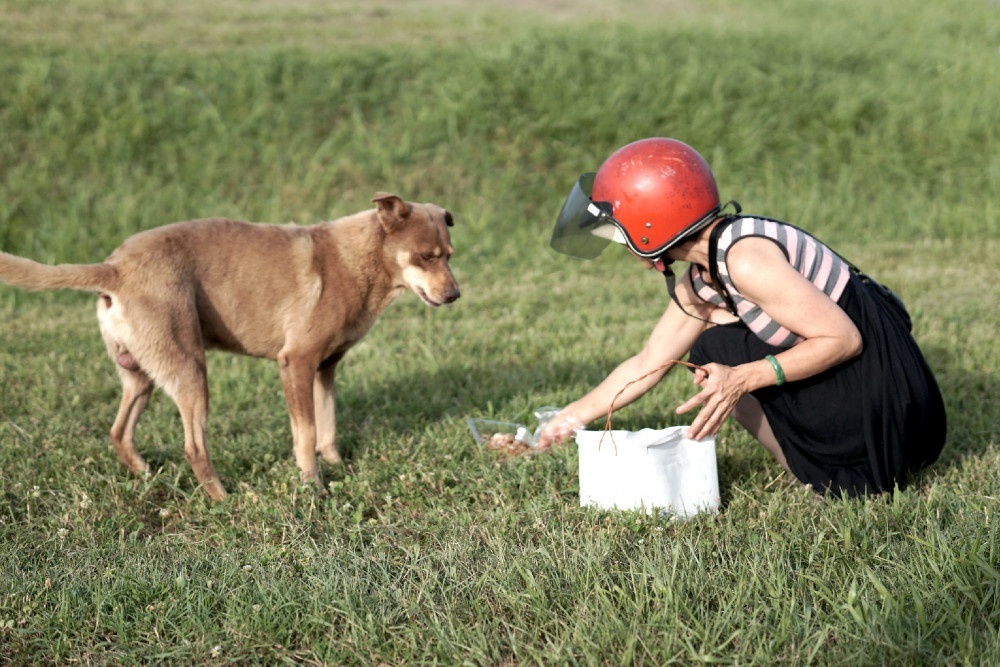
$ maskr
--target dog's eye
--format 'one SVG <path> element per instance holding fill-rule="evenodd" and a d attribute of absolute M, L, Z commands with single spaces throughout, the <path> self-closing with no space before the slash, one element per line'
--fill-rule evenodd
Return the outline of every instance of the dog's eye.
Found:
<path fill-rule="evenodd" d="M 435 255 L 431 253 L 422 253 L 421 258 L 424 262 L 429 263 L 436 259 Z"/>

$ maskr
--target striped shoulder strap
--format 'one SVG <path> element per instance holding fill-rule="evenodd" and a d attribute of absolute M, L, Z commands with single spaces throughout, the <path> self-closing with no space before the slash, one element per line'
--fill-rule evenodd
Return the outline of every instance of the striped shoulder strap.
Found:
<path fill-rule="evenodd" d="M 709 242 L 709 274 L 718 292 L 722 297 L 726 305 L 727 311 L 734 315 L 738 316 L 737 310 L 734 302 L 725 283 L 721 279 L 718 269 L 717 252 L 720 235 L 738 219 L 738 215 L 730 215 L 714 227 L 710 235 Z"/>

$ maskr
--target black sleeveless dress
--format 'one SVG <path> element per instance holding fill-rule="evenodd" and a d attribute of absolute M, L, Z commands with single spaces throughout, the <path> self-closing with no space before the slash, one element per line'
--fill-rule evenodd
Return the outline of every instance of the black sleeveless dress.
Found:
<path fill-rule="evenodd" d="M 863 338 L 863 351 L 857 356 L 811 378 L 756 390 L 752 395 L 758 399 L 787 460 L 788 466 L 798 479 L 820 491 L 851 496 L 890 491 L 896 486 L 905 487 L 913 473 L 937 460 L 946 439 L 946 415 L 939 387 L 910 331 L 910 324 L 904 312 L 876 285 L 853 272 L 837 303 L 855 323 Z M 690 353 L 690 362 L 701 365 L 711 362 L 732 366 L 758 360 L 786 349 L 766 344 L 742 322 L 708 328 L 697 340 Z"/>

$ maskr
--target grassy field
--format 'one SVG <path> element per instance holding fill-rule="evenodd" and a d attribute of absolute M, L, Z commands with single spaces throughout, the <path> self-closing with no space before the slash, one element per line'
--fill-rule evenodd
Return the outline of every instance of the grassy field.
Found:
<path fill-rule="evenodd" d="M 420 0 L 415 2 L 10 0 L 0 5 L 0 249 L 49 262 L 97 262 L 132 232 L 176 220 L 221 215 L 260 221 L 311 223 L 366 208 L 377 189 L 444 205 L 455 213 L 455 269 L 464 297 L 434 312 L 405 295 L 345 361 L 338 379 L 339 438 L 348 465 L 324 470 L 330 497 L 299 486 L 277 370 L 270 362 L 211 356 L 209 450 L 231 499 L 214 505 L 200 492 L 183 456 L 181 422 L 167 397 L 157 394 L 140 426 L 139 446 L 156 471 L 144 481 L 125 474 L 106 437 L 117 406 L 118 384 L 99 337 L 89 295 L 0 293 L 0 664 L 580 664 L 991 665 L 1000 663 L 1000 311 L 1000 103 L 1000 5 L 986 0 L 902 1 L 653 2 Z M 906 298 L 916 336 L 938 376 L 949 410 L 949 443 L 940 461 L 903 492 L 861 501 L 823 500 L 796 485 L 736 426 L 726 426 L 718 440 L 722 511 L 688 521 L 579 508 L 575 448 L 506 461 L 478 449 L 464 423 L 471 416 L 530 422 L 534 408 L 571 401 L 639 347 L 668 302 L 661 280 L 613 249 L 589 264 L 557 256 L 546 247 L 552 222 L 573 180 L 626 141 L 648 135 L 678 136 L 700 149 L 714 166 L 723 198 L 811 229 Z M 679 424 L 672 411 L 692 390 L 679 373 L 615 417 L 616 428 Z"/>

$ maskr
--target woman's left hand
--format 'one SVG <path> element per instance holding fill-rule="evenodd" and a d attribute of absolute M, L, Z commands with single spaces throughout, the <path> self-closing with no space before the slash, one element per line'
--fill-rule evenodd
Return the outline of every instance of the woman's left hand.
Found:
<path fill-rule="evenodd" d="M 699 405 L 703 406 L 689 427 L 687 437 L 696 440 L 716 435 L 720 429 L 725 419 L 730 415 L 741 398 L 748 392 L 748 388 L 744 387 L 739 374 L 732 367 L 714 363 L 710 363 L 694 371 L 694 383 L 701 387 L 701 391 L 677 408 L 675 413 L 682 414 Z"/>

